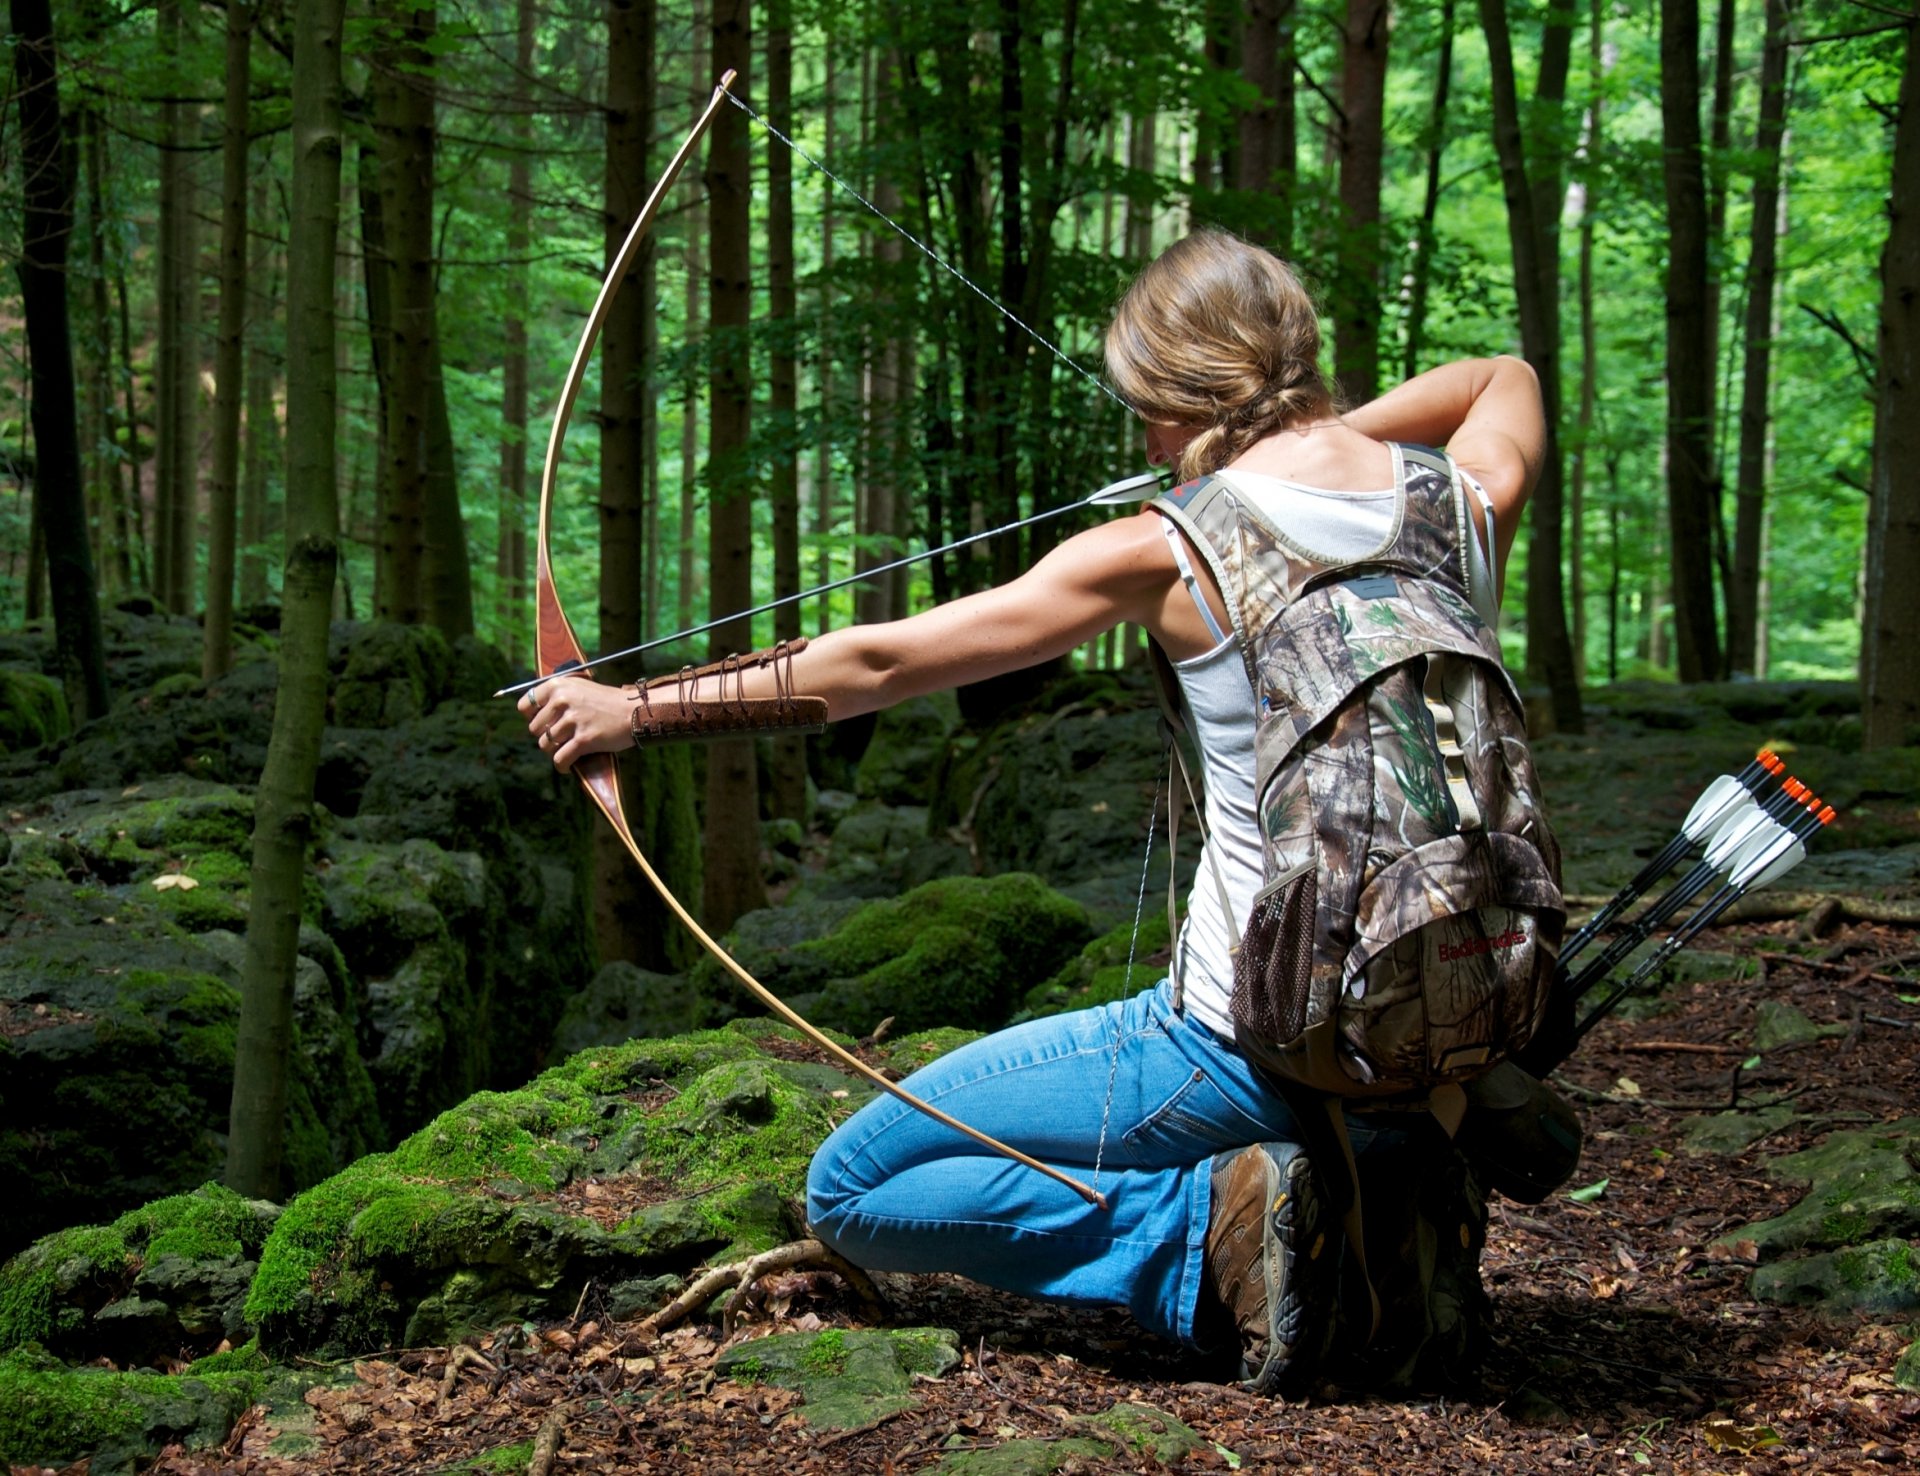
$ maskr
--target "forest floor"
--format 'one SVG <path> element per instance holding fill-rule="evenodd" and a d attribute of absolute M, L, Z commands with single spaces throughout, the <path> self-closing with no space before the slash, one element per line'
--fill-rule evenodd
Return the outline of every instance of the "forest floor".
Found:
<path fill-rule="evenodd" d="M 1539 1207 L 1495 1203 L 1483 1271 L 1495 1310 L 1490 1347 L 1474 1382 L 1447 1398 L 1358 1396 L 1327 1388 L 1290 1403 L 1203 1381 L 1193 1362 L 1124 1318 L 1028 1303 L 951 1277 L 882 1277 L 893 1326 L 944 1326 L 958 1333 L 964 1361 L 942 1378 L 915 1381 L 918 1403 L 867 1428 L 826 1432 L 807 1425 L 798 1393 L 718 1377 L 719 1326 L 695 1323 L 657 1335 L 598 1317 L 590 1295 L 574 1319 L 461 1353 L 426 1347 L 364 1360 L 308 1393 L 293 1417 L 256 1406 L 221 1449 L 166 1453 L 152 1469 L 168 1475 L 446 1472 L 593 1469 L 624 1472 L 916 1472 L 1021 1439 L 1056 1440 L 1121 1402 L 1147 1406 L 1189 1424 L 1203 1442 L 1163 1466 L 1146 1454 L 1052 1456 L 1001 1470 L 1106 1472 L 1152 1470 L 1529 1473 L 1546 1471 L 1813 1472 L 1920 1471 L 1920 1395 L 1896 1388 L 1889 1373 L 1915 1329 L 1902 1320 L 1830 1320 L 1749 1299 L 1750 1245 L 1714 1243 L 1795 1203 L 1799 1191 L 1768 1180 L 1764 1163 L 1843 1126 L 1893 1121 L 1913 1111 L 1920 1074 L 1920 935 L 1899 928 L 1850 926 L 1807 959 L 1762 952 L 1767 936 L 1791 936 L 1792 922 L 1727 929 L 1704 945 L 1759 962 L 1758 974 L 1674 988 L 1659 1013 L 1607 1022 L 1560 1075 L 1586 1121 L 1587 1153 L 1572 1187 L 1608 1181 L 1599 1196 L 1578 1204 L 1563 1192 Z M 736 1335 L 861 1325 L 855 1304 L 831 1276 L 800 1272 L 773 1282 L 761 1317 Z M 1690 1155 L 1679 1146 L 1689 1118 L 1790 1099 L 1793 1120 L 1732 1156 Z M 1756 1006 L 1772 999 L 1846 1030 L 1749 1064 Z M 304 1454 L 287 1456 L 286 1430 L 305 1425 Z"/>

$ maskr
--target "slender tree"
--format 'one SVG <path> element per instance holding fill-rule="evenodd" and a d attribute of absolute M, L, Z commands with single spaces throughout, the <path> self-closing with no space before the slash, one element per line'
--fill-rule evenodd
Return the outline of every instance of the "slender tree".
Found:
<path fill-rule="evenodd" d="M 1920 500 L 1912 470 L 1920 456 L 1920 40 L 1920 24 L 1909 22 L 1894 134 L 1891 186 L 1888 197 L 1889 229 L 1881 258 L 1881 303 L 1871 505 L 1867 538 L 1866 607 L 1862 644 L 1864 744 L 1871 749 L 1911 743 L 1920 737 L 1920 644 L 1913 639 L 1913 592 L 1920 587 Z"/>
<path fill-rule="evenodd" d="M 1381 187 L 1384 152 L 1384 109 L 1390 33 L 1390 0 L 1347 0 L 1342 38 L 1341 113 L 1339 132 L 1339 191 L 1341 227 L 1334 306 L 1334 373 L 1340 395 L 1351 405 L 1367 402 L 1378 392 L 1379 361 L 1381 238 Z"/>
<path fill-rule="evenodd" d="M 1246 0 L 1241 23 L 1240 52 L 1242 75 L 1261 101 L 1241 112 L 1238 123 L 1236 188 L 1266 198 L 1268 223 L 1264 244 L 1284 258 L 1293 250 L 1293 199 L 1296 188 L 1295 27 L 1297 0 Z"/>
<path fill-rule="evenodd" d="M 1439 27 L 1439 47 L 1433 67 L 1434 87 L 1425 143 L 1427 159 L 1422 209 L 1414 242 L 1408 293 L 1408 325 L 1402 370 L 1403 378 L 1412 378 L 1419 370 L 1432 272 L 1432 258 L 1437 239 L 1436 225 L 1441 189 L 1441 165 L 1447 139 L 1454 35 L 1454 0 L 1442 0 Z"/>
<path fill-rule="evenodd" d="M 328 687 L 327 649 L 338 548 L 338 511 L 335 481 L 335 241 L 340 200 L 341 122 L 341 37 L 343 0 L 303 0 L 294 10 L 292 158 L 292 212 L 289 230 L 286 533 L 279 683 L 268 753 L 256 796 L 248 925 L 225 1182 L 243 1195 L 280 1197 L 296 958 L 308 848 L 313 832 L 312 800 Z"/>
<path fill-rule="evenodd" d="M 771 140 L 768 150 L 768 310 L 774 335 L 769 354 L 769 413 L 777 448 L 769 470 L 774 596 L 783 598 L 799 593 L 801 579 L 798 411 L 798 368 L 794 336 L 797 326 L 792 156 L 785 147 Z M 765 36 L 768 113 L 779 127 L 790 130 L 793 45 L 791 0 L 769 0 Z M 771 807 L 775 815 L 805 822 L 807 773 L 804 737 L 778 734 L 772 742 Z M 801 635 L 801 611 L 797 601 L 774 612 L 775 639 L 790 640 Z"/>
<path fill-rule="evenodd" d="M 1728 666 L 1735 673 L 1755 674 L 1758 670 L 1758 617 L 1770 418 L 1769 402 L 1781 188 L 1781 155 L 1787 112 L 1788 0 L 1766 0 L 1758 118 L 1756 127 L 1743 344 L 1743 370 L 1737 460 L 1734 548 L 1727 602 Z"/>
<path fill-rule="evenodd" d="M 279 448 L 274 403 L 274 358 L 268 339 L 268 325 L 275 317 L 278 293 L 273 242 L 279 228 L 268 229 L 269 186 L 267 172 L 262 171 L 255 178 L 250 216 L 257 224 L 248 275 L 258 309 L 251 317 L 251 332 L 247 343 L 245 433 L 240 506 L 239 600 L 246 606 L 265 602 L 268 593 L 267 560 L 264 547 L 268 534 L 268 466 Z"/>
<path fill-rule="evenodd" d="M 213 468 L 209 486 L 209 525 L 207 590 L 202 643 L 202 678 L 210 682 L 225 673 L 232 665 L 232 626 L 246 311 L 248 204 L 247 178 L 250 116 L 250 59 L 254 12 L 251 0 L 227 0 L 225 91 L 223 125 L 220 290 L 216 336 Z"/>
<path fill-rule="evenodd" d="M 1720 643 L 1715 604 L 1713 534 L 1718 479 L 1712 449 L 1713 364 L 1707 266 L 1707 204 L 1701 144 L 1698 0 L 1660 0 L 1660 34 L 1664 179 L 1669 231 L 1667 270 L 1668 483 L 1676 648 L 1679 678 L 1684 682 L 1711 680 L 1720 671 Z"/>
<path fill-rule="evenodd" d="M 508 168 L 506 245 L 510 263 L 510 298 L 502 332 L 502 434 L 500 444 L 500 491 L 496 545 L 496 621 L 511 664 L 519 664 L 531 613 L 528 606 L 528 332 L 525 312 L 531 276 L 526 259 L 531 244 L 533 121 L 532 78 L 537 17 L 534 0 L 517 0 L 516 53 L 510 92 L 512 150 Z"/>
<path fill-rule="evenodd" d="M 724 108 L 711 127 L 707 168 L 710 232 L 709 308 L 711 328 L 708 459 L 710 600 L 717 615 L 745 609 L 752 603 L 752 472 L 749 460 L 750 409 L 753 391 L 748 336 L 752 299 L 749 212 L 751 190 L 744 115 Z M 708 750 L 703 892 L 705 926 L 722 932 L 744 913 L 766 904 L 759 862 L 759 789 L 752 741 L 732 740 L 712 744 Z M 737 71 L 744 92 L 751 61 L 750 0 L 713 0 L 712 60 L 716 72 Z M 751 622 L 735 619 L 715 628 L 710 646 L 713 658 L 752 646 Z"/>
<path fill-rule="evenodd" d="M 34 512 L 43 533 L 55 618 L 56 656 L 70 707 L 78 722 L 103 715 L 108 708 L 108 689 L 79 451 L 71 337 L 67 300 L 67 258 L 72 225 L 72 198 L 61 125 L 55 40 L 48 0 L 11 0 L 16 93 L 19 103 L 23 212 L 18 271 L 31 367 L 31 420 L 35 447 Z"/>
<path fill-rule="evenodd" d="M 197 499 L 199 366 L 198 231 L 191 149 L 195 141 L 193 111 L 179 96 L 189 90 L 179 56 L 190 29 L 193 9 L 180 0 L 159 0 L 160 51 L 174 69 L 161 110 L 161 153 L 159 165 L 159 312 L 157 358 L 157 431 L 158 453 L 154 568 L 160 602 L 175 613 L 190 613 L 193 603 L 194 529 Z"/>
<path fill-rule="evenodd" d="M 1558 169 L 1548 162 L 1540 168 L 1556 182 L 1548 189 L 1530 176 L 1530 163 L 1523 135 L 1504 0 L 1479 0 L 1488 49 L 1496 149 L 1507 210 L 1516 299 L 1525 354 L 1538 379 L 1545 413 L 1547 446 L 1530 504 L 1527 607 L 1528 674 L 1548 682 L 1557 727 L 1567 732 L 1582 731 L 1583 715 L 1575 658 L 1567 627 L 1562 566 L 1563 540 L 1559 436 L 1560 394 L 1558 284 Z M 1541 136 L 1540 118 L 1551 117 L 1564 90 L 1571 15 L 1557 3 L 1547 16 L 1532 135 Z M 1553 216 L 1554 226 L 1542 222 L 1543 210 Z"/>

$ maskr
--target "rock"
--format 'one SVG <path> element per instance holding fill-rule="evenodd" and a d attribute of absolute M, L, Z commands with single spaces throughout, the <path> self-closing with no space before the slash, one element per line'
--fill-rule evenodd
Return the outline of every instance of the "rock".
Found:
<path fill-rule="evenodd" d="M 955 1476 L 1045 1476 L 1079 1462 L 1123 1462 L 1141 1470 L 1170 1467 L 1208 1446 L 1199 1433 L 1176 1418 L 1146 1405 L 1121 1403 L 1098 1415 L 1068 1418 L 1072 1433 L 1056 1439 L 1016 1439 L 997 1446 L 946 1454 L 931 1470 Z"/>
<path fill-rule="evenodd" d="M 958 877 L 929 883 L 897 899 L 870 903 L 829 936 L 799 948 L 820 964 L 828 979 L 814 1005 L 815 1021 L 863 1035 L 890 1016 L 900 1032 L 957 1024 L 986 1029 L 1004 1023 L 1032 980 L 1050 977 L 1085 944 L 1091 932 L 1084 910 L 1029 875 L 1013 874 L 986 879 Z"/>
<path fill-rule="evenodd" d="M 880 712 L 870 743 L 859 761 L 855 790 L 861 798 L 892 806 L 925 806 L 945 761 L 948 738 L 959 721 L 959 707 L 951 691 L 914 698 Z"/>
<path fill-rule="evenodd" d="M 1828 1253 L 1815 1254 L 1756 1269 L 1749 1280 L 1750 1291 L 1756 1300 L 1784 1305 L 1815 1307 L 1829 1314 L 1864 1313 L 1878 1315 L 1905 1313 L 1920 1308 L 1920 1256 L 1906 1240 L 1884 1239 Z"/>
<path fill-rule="evenodd" d="M 332 721 L 344 727 L 389 727 L 425 716 L 448 695 L 454 656 L 444 636 L 433 627 L 378 622 L 335 629 L 336 655 L 329 658 L 338 673 L 332 689 Z"/>
<path fill-rule="evenodd" d="M 259 1374 L 235 1373 L 181 1376 L 66 1368 L 42 1352 L 28 1347 L 0 1355 L 0 1460 L 15 1466 L 60 1466 L 89 1455 L 88 1470 L 98 1476 L 131 1476 L 138 1462 L 176 1443 L 193 1450 L 220 1443 L 262 1390 L 265 1380 Z"/>
<path fill-rule="evenodd" d="M 630 1039 L 681 1034 L 696 1028 L 704 1021 L 704 1003 L 685 976 L 658 974 L 619 960 L 603 967 L 583 990 L 569 998 L 554 1033 L 553 1052 L 562 1057 L 596 1046 L 617 1044 Z"/>
<path fill-rule="evenodd" d="M 77 1361 L 105 1358 L 123 1366 L 144 1364 L 192 1350 L 211 1351 L 222 1339 L 243 1337 L 242 1310 L 260 1250 L 279 1212 L 273 1204 L 248 1200 L 211 1182 L 192 1193 L 168 1197 L 128 1212 L 109 1225 L 77 1227 L 44 1238 L 0 1266 L 0 1351 L 34 1343 Z"/>
<path fill-rule="evenodd" d="M 1913 1391 L 1920 1391 L 1920 1339 L 1916 1339 L 1904 1352 L 1896 1363 L 1892 1376 L 1896 1386 Z"/>
<path fill-rule="evenodd" d="M 1144 909 L 1137 932 L 1131 919 L 1091 942 L 1050 980 L 1029 990 L 1023 1001 L 1025 1017 L 1038 1017 L 1114 1002 L 1152 987 L 1167 974 L 1167 961 L 1170 951 L 1170 931 L 1164 908 L 1152 905 Z"/>
<path fill-rule="evenodd" d="M 971 873 L 974 867 L 964 846 L 942 835 L 928 834 L 927 812 L 923 807 L 864 804 L 845 814 L 833 829 L 825 871 L 804 877 L 788 900 L 812 903 L 837 899 L 890 897 L 934 879 Z"/>
<path fill-rule="evenodd" d="M 1787 1126 L 1793 1120 L 1793 1109 L 1785 1104 L 1777 1104 L 1746 1112 L 1730 1112 L 1692 1117 L 1682 1128 L 1682 1150 L 1690 1153 L 1732 1156 L 1741 1153 L 1758 1141 Z"/>
<path fill-rule="evenodd" d="M 829 1328 L 815 1333 L 778 1333 L 729 1348 L 715 1362 L 716 1373 L 746 1384 L 767 1383 L 799 1391 L 804 1397 L 803 1418 L 817 1429 L 859 1429 L 919 1404 L 910 1387 L 915 1374 L 937 1378 L 961 1362 L 956 1335 L 948 1329 L 927 1327 L 879 1330 Z"/>
<path fill-rule="evenodd" d="M 321 1349 L 341 1355 L 399 1343 L 446 1342 L 506 1320 L 570 1312 L 584 1280 L 624 1287 L 636 1306 L 708 1260 L 734 1260 L 792 1238 L 807 1162 L 824 1135 L 869 1092 L 831 1068 L 771 1056 L 759 1042 L 798 1039 L 796 1033 L 766 1021 L 741 1021 L 724 1029 L 587 1051 L 512 1093 L 480 1093 L 438 1117 L 389 1153 L 365 1158 L 291 1202 L 264 1246 L 245 1312 L 265 1348 L 277 1355 Z M 602 1197 L 644 1191 L 636 1209 L 611 1230 L 559 1192 L 589 1174 Z M 669 1202 L 647 1187 L 665 1181 L 681 1191 Z"/>
<path fill-rule="evenodd" d="M 1910 1117 L 1877 1128 L 1834 1132 L 1813 1148 L 1769 1161 L 1767 1175 L 1781 1182 L 1807 1184 L 1807 1194 L 1783 1215 L 1727 1233 L 1721 1243 L 1754 1240 L 1764 1260 L 1800 1248 L 1840 1249 L 1880 1238 L 1920 1236 L 1920 1184 L 1913 1160 L 1920 1152 L 1920 1117 Z"/>
<path fill-rule="evenodd" d="M 0 667 L 0 756 L 32 750 L 66 737 L 72 729 L 64 691 L 59 682 L 36 671 Z"/>
<path fill-rule="evenodd" d="M 11 1023 L 0 1037 L 0 1250 L 9 1250 L 64 1223 L 105 1220 L 145 1201 L 184 1190 L 220 1174 L 225 1156 L 239 996 L 234 935 L 215 932 L 196 938 L 129 889 L 20 877 L 18 859 L 0 872 L 0 919 L 7 962 L 0 974 L 0 1010 Z M 383 1134 L 354 1040 L 352 1001 L 338 996 L 316 964 L 296 970 L 295 1032 L 287 1111 L 286 1170 L 295 1186 L 317 1181 L 380 1142 Z M 10 884 L 16 884 L 17 915 L 7 905 Z"/>
<path fill-rule="evenodd" d="M 1788 1045 L 1797 1045 L 1823 1038 L 1845 1035 L 1848 1026 L 1836 1023 L 1817 1025 L 1798 1009 L 1778 1001 L 1764 1000 L 1756 1005 L 1753 1050 L 1762 1053 Z"/>

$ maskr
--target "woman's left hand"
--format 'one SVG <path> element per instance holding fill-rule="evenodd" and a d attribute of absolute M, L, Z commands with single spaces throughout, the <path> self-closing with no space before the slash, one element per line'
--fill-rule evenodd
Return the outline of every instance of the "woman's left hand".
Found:
<path fill-rule="evenodd" d="M 579 759 L 594 753 L 620 751 L 632 746 L 630 703 L 623 690 L 581 677 L 568 676 L 555 678 L 525 693 L 517 704 L 543 752 L 550 754 L 557 770 L 566 774 Z"/>

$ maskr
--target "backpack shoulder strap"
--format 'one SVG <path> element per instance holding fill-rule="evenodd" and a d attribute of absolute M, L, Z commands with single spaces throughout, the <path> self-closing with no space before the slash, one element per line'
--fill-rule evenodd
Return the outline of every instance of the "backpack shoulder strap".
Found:
<path fill-rule="evenodd" d="M 1422 446 L 1389 443 L 1394 453 L 1401 512 L 1398 528 L 1383 558 L 1467 594 L 1469 584 L 1465 544 L 1472 533 L 1457 467 L 1446 453 Z"/>

